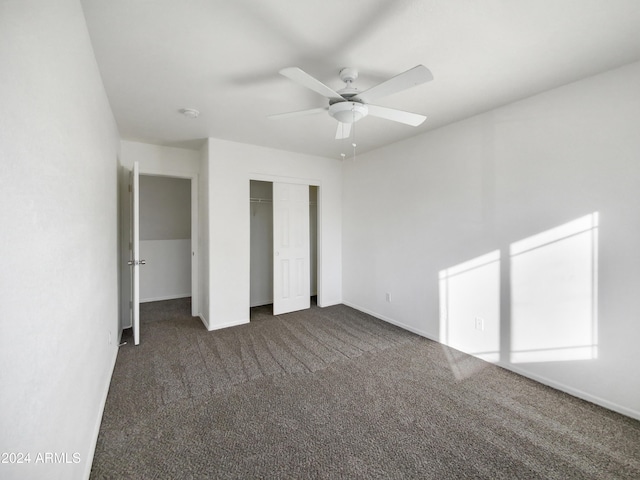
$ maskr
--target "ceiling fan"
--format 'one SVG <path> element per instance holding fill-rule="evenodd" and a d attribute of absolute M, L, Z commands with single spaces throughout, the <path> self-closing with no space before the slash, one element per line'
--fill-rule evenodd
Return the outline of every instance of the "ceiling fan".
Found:
<path fill-rule="evenodd" d="M 358 77 L 358 71 L 354 68 L 344 68 L 339 72 L 339 76 L 346 86 L 337 92 L 297 67 L 290 67 L 279 70 L 280 74 L 309 89 L 329 99 L 329 106 L 299 111 L 270 115 L 270 119 L 285 119 L 328 112 L 330 116 L 338 121 L 338 126 L 335 139 L 342 139 L 350 136 L 352 124 L 368 115 L 390 120 L 413 126 L 417 126 L 424 122 L 426 116 L 418 114 L 371 104 L 369 102 L 385 96 L 390 95 L 432 80 L 433 76 L 429 69 L 422 65 L 414 67 L 364 91 L 360 91 L 352 84 Z"/>

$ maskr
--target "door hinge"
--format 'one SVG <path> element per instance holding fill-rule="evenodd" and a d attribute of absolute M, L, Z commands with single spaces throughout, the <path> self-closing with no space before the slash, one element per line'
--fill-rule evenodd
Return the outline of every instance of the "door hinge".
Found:
<path fill-rule="evenodd" d="M 128 192 L 132 192 L 132 187 L 130 183 L 128 186 Z"/>

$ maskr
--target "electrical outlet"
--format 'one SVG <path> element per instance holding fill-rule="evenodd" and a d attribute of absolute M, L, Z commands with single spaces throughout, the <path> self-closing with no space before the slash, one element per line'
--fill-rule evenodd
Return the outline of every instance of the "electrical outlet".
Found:
<path fill-rule="evenodd" d="M 484 319 L 480 317 L 475 317 L 475 329 L 483 331 L 484 329 Z"/>
<path fill-rule="evenodd" d="M 112 335 L 110 330 L 108 333 L 108 344 L 111 345 L 112 343 Z"/>
<path fill-rule="evenodd" d="M 391 294 L 389 293 L 387 293 L 385 294 L 386 302 L 390 303 L 391 301 Z"/>

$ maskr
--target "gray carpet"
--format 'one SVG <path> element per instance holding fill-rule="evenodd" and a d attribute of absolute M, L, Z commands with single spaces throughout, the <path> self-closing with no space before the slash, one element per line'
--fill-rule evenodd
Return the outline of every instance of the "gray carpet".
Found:
<path fill-rule="evenodd" d="M 127 332 L 117 360 L 96 449 L 91 478 L 158 479 L 306 479 L 460 479 L 640 479 L 640 423 L 565 394 L 387 324 L 343 305 L 273 317 L 269 307 L 254 308 L 250 324 L 207 333 L 199 319 L 192 319 L 187 299 L 142 305 L 142 345 L 134 347 Z"/>

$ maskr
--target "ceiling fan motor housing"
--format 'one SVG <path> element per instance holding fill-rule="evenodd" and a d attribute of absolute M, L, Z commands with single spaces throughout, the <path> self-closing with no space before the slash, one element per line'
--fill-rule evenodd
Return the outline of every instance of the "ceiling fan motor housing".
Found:
<path fill-rule="evenodd" d="M 368 108 L 364 103 L 349 101 L 345 101 L 343 102 L 334 103 L 329 106 L 329 115 L 340 122 L 349 124 L 354 123 L 368 115 Z"/>

